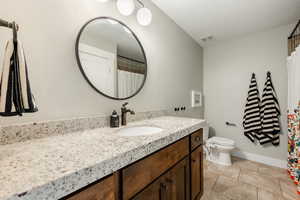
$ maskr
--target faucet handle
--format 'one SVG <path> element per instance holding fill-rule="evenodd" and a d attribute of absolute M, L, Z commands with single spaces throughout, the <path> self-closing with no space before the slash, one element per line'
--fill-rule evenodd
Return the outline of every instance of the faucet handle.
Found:
<path fill-rule="evenodd" d="M 132 110 L 130 110 L 130 114 L 133 115 L 135 115 L 135 112 Z"/>
<path fill-rule="evenodd" d="M 122 106 L 122 107 L 126 107 L 128 104 L 128 102 L 125 102 Z"/>

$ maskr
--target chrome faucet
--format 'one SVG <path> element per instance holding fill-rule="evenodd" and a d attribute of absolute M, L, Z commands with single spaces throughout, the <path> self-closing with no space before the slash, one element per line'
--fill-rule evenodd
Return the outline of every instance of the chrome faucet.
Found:
<path fill-rule="evenodd" d="M 121 108 L 121 124 L 122 126 L 126 126 L 127 125 L 127 121 L 126 117 L 127 119 L 127 114 L 128 112 L 132 115 L 136 114 L 135 113 L 134 111 L 126 108 L 126 107 L 128 104 L 128 102 L 127 102 L 123 104 Z"/>

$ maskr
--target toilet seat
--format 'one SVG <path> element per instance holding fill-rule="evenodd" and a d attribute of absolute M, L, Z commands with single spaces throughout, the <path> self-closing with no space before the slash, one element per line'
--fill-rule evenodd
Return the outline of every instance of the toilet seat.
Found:
<path fill-rule="evenodd" d="M 227 138 L 219 137 L 213 137 L 207 140 L 208 145 L 209 144 L 213 144 L 217 145 L 230 147 L 235 146 L 235 142 L 232 140 Z"/>

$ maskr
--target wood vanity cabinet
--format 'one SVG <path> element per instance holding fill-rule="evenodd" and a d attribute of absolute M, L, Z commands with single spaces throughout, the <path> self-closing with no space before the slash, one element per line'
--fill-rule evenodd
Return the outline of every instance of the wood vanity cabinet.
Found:
<path fill-rule="evenodd" d="M 191 165 L 191 200 L 199 200 L 201 197 L 203 193 L 203 150 L 201 145 L 200 147 L 196 148 L 191 154 L 190 159 Z"/>
<path fill-rule="evenodd" d="M 64 200 L 117 200 L 116 187 L 117 189 L 116 177 L 115 179 L 114 175 L 112 175 L 108 177 L 103 179 L 97 183 L 87 187 L 87 188 L 77 192 L 76 193 L 71 195 L 68 197 L 61 199 Z"/>
<path fill-rule="evenodd" d="M 190 152 L 191 152 L 190 156 L 190 160 L 191 184 L 191 200 L 198 200 L 202 197 L 203 193 L 203 165 L 203 129 L 201 129 L 197 131 L 190 135 Z"/>
<path fill-rule="evenodd" d="M 169 179 L 167 179 L 167 184 L 169 184 L 170 188 L 170 196 L 169 200 L 189 200 L 190 198 L 190 170 L 189 159 L 187 156 L 186 158 L 177 164 L 169 171 Z"/>
<path fill-rule="evenodd" d="M 189 188 L 190 190 L 189 183 L 189 160 L 190 159 L 186 158 L 181 161 L 151 184 L 133 198 L 133 200 L 189 200 Z"/>
<path fill-rule="evenodd" d="M 123 200 L 128 200 L 134 196 L 148 185 L 153 181 L 166 172 L 178 162 L 189 154 L 189 138 L 183 138 L 177 142 L 149 156 L 127 167 L 122 170 L 122 186 Z"/>
<path fill-rule="evenodd" d="M 190 135 L 190 147 L 191 145 L 190 151 L 192 151 L 198 147 L 202 145 L 203 145 L 203 129 L 201 129 L 197 131 Z"/>
<path fill-rule="evenodd" d="M 167 199 L 167 188 L 166 179 L 166 175 L 163 175 L 147 187 L 140 193 L 136 195 L 133 199 L 134 200 L 163 200 Z"/>
<path fill-rule="evenodd" d="M 203 154 L 202 145 L 203 143 L 202 128 L 188 136 L 140 160 L 120 170 L 114 174 L 95 183 L 64 199 L 69 200 L 200 200 L 203 193 Z"/>

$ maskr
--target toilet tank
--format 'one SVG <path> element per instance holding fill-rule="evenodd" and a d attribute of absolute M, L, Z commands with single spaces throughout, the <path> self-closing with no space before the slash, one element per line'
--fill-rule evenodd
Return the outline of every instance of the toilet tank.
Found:
<path fill-rule="evenodd" d="M 208 140 L 209 136 L 209 126 L 207 123 L 206 126 L 203 127 L 203 141 L 206 142 L 204 141 Z"/>

